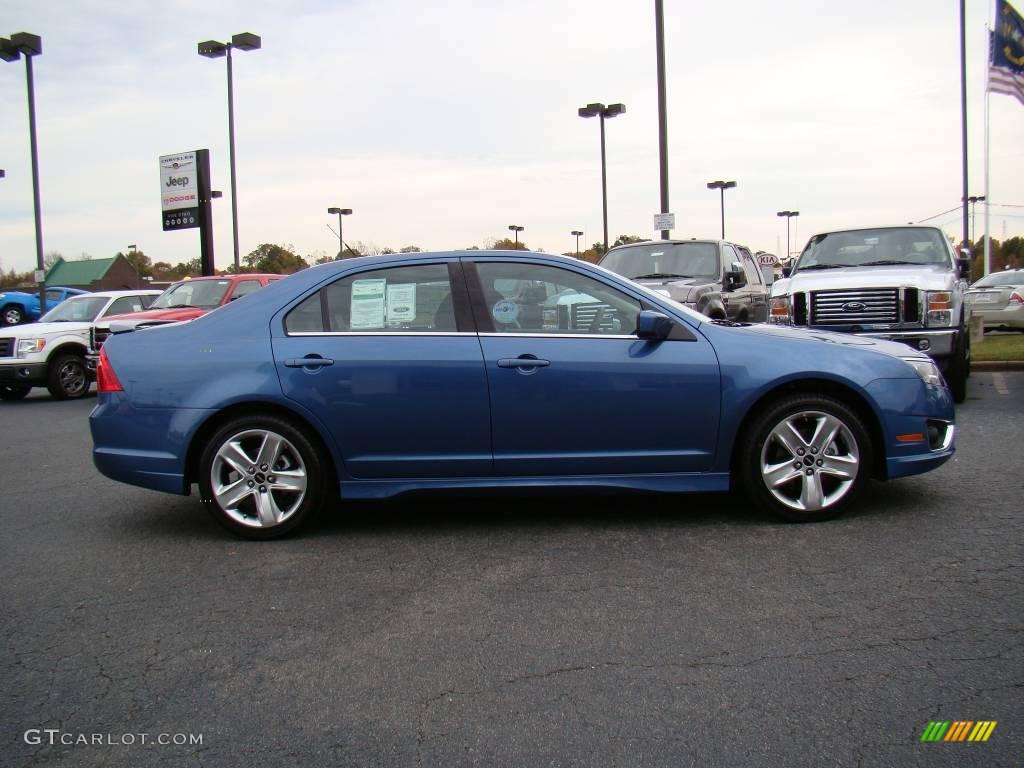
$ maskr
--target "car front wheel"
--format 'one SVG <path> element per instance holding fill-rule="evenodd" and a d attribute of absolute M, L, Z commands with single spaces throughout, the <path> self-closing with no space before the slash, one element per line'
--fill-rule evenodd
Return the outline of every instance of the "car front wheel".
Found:
<path fill-rule="evenodd" d="M 305 432 L 288 421 L 275 416 L 247 416 L 235 419 L 220 428 L 206 445 L 200 458 L 199 482 L 203 503 L 218 522 L 237 535 L 252 539 L 268 539 L 284 535 L 308 520 L 321 506 L 326 495 L 329 473 L 321 455 Z"/>
<path fill-rule="evenodd" d="M 59 400 L 76 399 L 83 397 L 88 393 L 90 383 L 83 358 L 75 354 L 60 354 L 49 363 L 47 377 L 47 387 L 52 397 Z"/>
<path fill-rule="evenodd" d="M 872 444 L 861 419 L 841 401 L 822 395 L 797 395 L 775 402 L 751 426 L 740 450 L 738 471 L 748 496 L 762 508 L 791 522 L 808 522 L 826 520 L 838 515 L 866 484 L 872 464 Z"/>
<path fill-rule="evenodd" d="M 20 307 L 12 305 L 8 305 L 2 311 L 2 317 L 4 325 L 17 325 L 23 322 L 24 318 L 24 315 Z"/>

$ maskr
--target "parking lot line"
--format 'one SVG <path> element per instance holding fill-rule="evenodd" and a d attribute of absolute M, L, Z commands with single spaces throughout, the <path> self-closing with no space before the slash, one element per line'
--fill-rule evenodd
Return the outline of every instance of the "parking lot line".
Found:
<path fill-rule="evenodd" d="M 1004 374 L 1000 372 L 995 372 L 993 375 L 993 381 L 995 388 L 1000 395 L 1009 395 L 1009 392 Z"/>

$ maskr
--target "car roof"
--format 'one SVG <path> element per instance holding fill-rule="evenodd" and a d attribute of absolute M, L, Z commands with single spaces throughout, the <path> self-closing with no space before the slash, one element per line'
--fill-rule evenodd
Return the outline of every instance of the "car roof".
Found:
<path fill-rule="evenodd" d="M 154 289 L 138 289 L 134 290 L 124 290 L 106 291 L 88 292 L 78 295 L 86 297 L 117 298 L 123 296 L 140 295 L 160 295 L 163 291 Z"/>

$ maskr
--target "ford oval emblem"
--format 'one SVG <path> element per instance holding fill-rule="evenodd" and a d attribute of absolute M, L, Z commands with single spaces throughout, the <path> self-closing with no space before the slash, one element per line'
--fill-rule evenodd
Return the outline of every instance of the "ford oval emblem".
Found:
<path fill-rule="evenodd" d="M 851 302 L 847 302 L 841 305 L 841 309 L 846 312 L 861 312 L 865 310 L 866 306 L 863 302 L 852 301 Z"/>

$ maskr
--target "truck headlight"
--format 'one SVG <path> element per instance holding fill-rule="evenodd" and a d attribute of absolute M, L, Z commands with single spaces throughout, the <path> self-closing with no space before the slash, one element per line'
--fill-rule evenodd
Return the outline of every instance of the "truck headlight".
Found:
<path fill-rule="evenodd" d="M 927 295 L 927 307 L 925 321 L 926 326 L 947 327 L 952 325 L 953 296 L 951 291 L 929 291 Z"/>
<path fill-rule="evenodd" d="M 901 358 L 913 367 L 925 384 L 933 386 L 940 386 L 943 382 L 943 378 L 937 366 L 931 359 L 918 357 L 908 358 Z"/>
<path fill-rule="evenodd" d="M 769 322 L 779 324 L 790 324 L 790 300 L 789 296 L 779 296 L 770 298 L 770 303 Z"/>
<path fill-rule="evenodd" d="M 41 352 L 45 346 L 46 342 L 45 338 L 31 338 L 29 339 L 22 339 L 18 340 L 17 349 L 17 357 L 24 357 L 30 354 Z"/>

